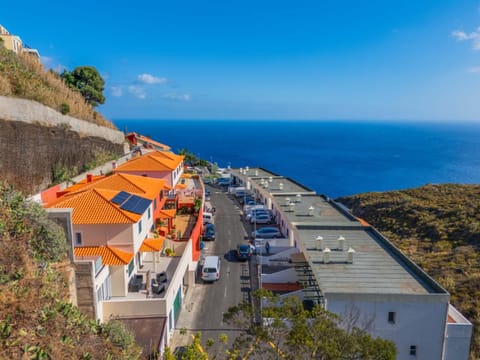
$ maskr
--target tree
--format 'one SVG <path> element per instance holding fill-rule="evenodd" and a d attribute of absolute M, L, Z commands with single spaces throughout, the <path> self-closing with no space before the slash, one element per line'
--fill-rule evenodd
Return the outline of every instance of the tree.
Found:
<path fill-rule="evenodd" d="M 228 310 L 224 315 L 224 322 L 244 328 L 248 327 L 249 331 L 236 339 L 232 350 L 245 354 L 256 354 L 261 355 L 263 359 L 286 359 L 290 360 L 303 359 L 316 359 L 320 360 L 341 359 L 355 360 L 359 359 L 386 360 L 395 359 L 396 347 L 393 342 L 379 338 L 373 338 L 364 330 L 354 325 L 348 329 L 342 328 L 342 319 L 337 315 L 324 310 L 321 306 L 317 306 L 310 310 L 306 310 L 299 298 L 293 296 L 283 298 L 273 295 L 270 291 L 260 290 L 253 295 L 262 301 L 262 324 L 252 324 L 251 319 L 254 311 L 249 303 L 243 303 Z"/>
<path fill-rule="evenodd" d="M 63 72 L 60 76 L 64 81 L 67 86 L 81 93 L 87 103 L 94 107 L 105 102 L 105 98 L 103 94 L 105 82 L 94 66 L 80 66 L 69 72 L 65 70 Z"/>

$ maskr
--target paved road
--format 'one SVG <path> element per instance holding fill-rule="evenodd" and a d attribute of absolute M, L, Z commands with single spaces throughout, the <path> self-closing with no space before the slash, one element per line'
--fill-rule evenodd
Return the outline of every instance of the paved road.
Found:
<path fill-rule="evenodd" d="M 211 192 L 210 202 L 216 210 L 215 215 L 216 238 L 215 242 L 207 242 L 201 256 L 218 255 L 221 259 L 221 267 L 220 280 L 214 283 L 203 284 L 200 279 L 187 297 L 185 306 L 180 315 L 171 347 L 179 346 L 191 341 L 191 335 L 201 330 L 203 344 L 210 338 L 217 340 L 219 334 L 226 334 L 231 341 L 240 333 L 236 330 L 222 322 L 223 313 L 230 307 L 245 300 L 249 300 L 250 288 L 249 262 L 237 262 L 234 251 L 238 243 L 247 242 L 245 229 L 240 216 L 240 207 L 234 198 L 228 195 L 219 188 L 207 185 Z M 187 329 L 187 336 L 179 335 L 178 329 Z"/>

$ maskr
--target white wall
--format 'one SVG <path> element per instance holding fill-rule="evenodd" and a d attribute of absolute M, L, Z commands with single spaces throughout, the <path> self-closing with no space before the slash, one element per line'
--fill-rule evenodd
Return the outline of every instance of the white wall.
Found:
<path fill-rule="evenodd" d="M 133 252 L 133 233 L 132 224 L 109 224 L 89 225 L 91 224 L 82 225 L 74 224 L 73 229 L 74 235 L 77 231 L 82 233 L 82 246 L 96 246 L 109 245 L 116 246 L 120 248 L 124 248 L 125 251 Z M 73 246 L 77 246 L 75 242 Z M 75 241 L 75 235 L 74 237 L 74 243 Z"/>
<path fill-rule="evenodd" d="M 433 295 L 373 294 L 325 294 L 327 310 L 338 314 L 344 317 L 355 309 L 360 311 L 361 317 L 359 321 L 361 325 L 373 319 L 373 327 L 369 332 L 375 337 L 380 337 L 394 341 L 397 346 L 397 360 L 409 359 L 442 359 L 442 352 L 448 301 L 448 295 L 432 294 Z M 388 312 L 395 312 L 395 324 L 389 324 L 388 319 Z M 411 345 L 417 345 L 417 357 L 409 355 Z"/>

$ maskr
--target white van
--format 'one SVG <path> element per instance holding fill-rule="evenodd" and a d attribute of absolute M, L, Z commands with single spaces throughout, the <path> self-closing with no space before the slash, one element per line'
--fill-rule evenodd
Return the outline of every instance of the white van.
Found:
<path fill-rule="evenodd" d="M 203 212 L 203 224 L 210 223 L 214 224 L 214 217 L 213 213 L 205 212 Z"/>
<path fill-rule="evenodd" d="M 220 260 L 218 256 L 207 256 L 205 259 L 202 270 L 201 277 L 204 282 L 213 282 L 219 279 L 220 273 Z"/>

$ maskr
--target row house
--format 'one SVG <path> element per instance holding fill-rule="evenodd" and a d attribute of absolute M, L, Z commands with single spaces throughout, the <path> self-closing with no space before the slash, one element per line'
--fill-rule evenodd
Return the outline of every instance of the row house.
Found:
<path fill-rule="evenodd" d="M 233 182 L 246 186 L 257 199 L 272 211 L 276 224 L 285 237 L 280 239 L 257 240 L 259 261 L 262 265 L 261 282 L 263 288 L 269 289 L 284 296 L 294 295 L 300 297 L 307 308 L 317 304 L 349 321 L 355 320 L 358 327 L 366 327 L 370 334 L 394 341 L 397 347 L 397 359 L 468 359 L 472 328 L 472 324 L 456 309 L 450 304 L 450 294 L 367 222 L 354 216 L 344 207 L 325 196 L 321 196 L 292 180 L 261 169 L 246 168 L 232 170 Z M 275 265 L 275 271 L 267 270 L 270 264 Z M 264 250 L 267 241 L 269 254 Z"/>
<path fill-rule="evenodd" d="M 168 176 L 151 177 L 118 172 L 110 176 L 88 176 L 85 180 L 58 193 L 58 198 L 44 206 L 52 213 L 64 210 L 71 222 L 71 239 L 73 247 L 72 255 L 75 265 L 75 280 L 77 305 L 88 314 L 103 322 L 113 317 L 135 324 L 136 319 L 142 319 L 142 328 L 152 327 L 147 340 L 144 336 L 139 338 L 146 351 L 161 352 L 171 336 L 181 308 L 182 301 L 188 286 L 193 284 L 192 257 L 192 242 L 174 242 L 158 233 L 158 220 L 168 219 L 174 216 L 174 211 L 164 209 L 172 188 L 168 183 Z M 182 159 L 175 158 L 180 164 Z"/>

